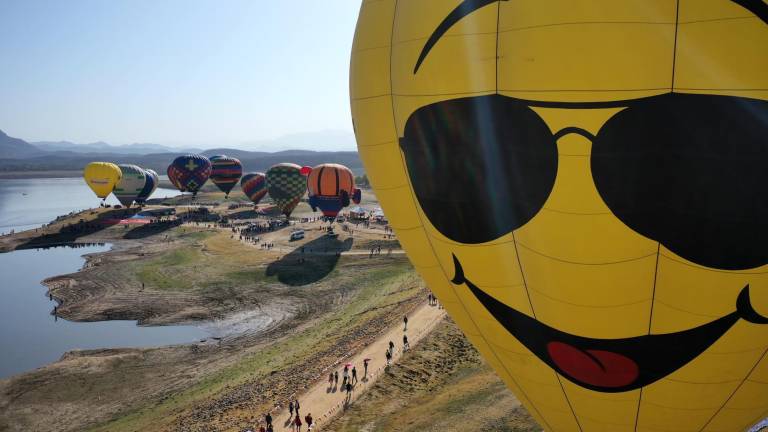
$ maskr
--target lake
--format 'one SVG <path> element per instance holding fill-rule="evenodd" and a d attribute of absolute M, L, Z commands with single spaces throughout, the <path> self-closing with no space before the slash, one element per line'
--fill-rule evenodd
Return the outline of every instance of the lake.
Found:
<path fill-rule="evenodd" d="M 0 234 L 7 233 L 11 230 L 17 231 L 36 228 L 53 220 L 58 216 L 90 208 L 99 207 L 100 201 L 81 178 L 45 178 L 43 179 L 0 179 Z M 158 198 L 177 196 L 180 192 L 169 189 L 157 189 L 151 197 Z M 111 194 L 107 200 L 107 204 L 120 204 Z"/>
<path fill-rule="evenodd" d="M 63 247 L 35 250 L 24 250 L 0 254 L 0 273 L 4 280 L 0 287 L 0 375 L 0 379 L 36 368 L 58 360 L 64 352 L 75 349 L 160 346 L 192 342 L 209 337 L 209 333 L 202 328 L 194 326 L 168 326 L 140 327 L 133 321 L 111 321 L 80 323 L 72 322 L 61 319 L 55 320 L 51 312 L 56 303 L 48 299 L 46 288 L 40 284 L 44 278 L 75 272 L 83 267 L 85 254 L 109 251 L 109 245 L 73 248 Z"/>

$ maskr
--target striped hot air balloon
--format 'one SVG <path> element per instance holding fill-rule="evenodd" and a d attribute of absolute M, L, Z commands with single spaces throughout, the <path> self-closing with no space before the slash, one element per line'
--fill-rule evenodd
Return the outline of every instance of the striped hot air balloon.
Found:
<path fill-rule="evenodd" d="M 172 162 L 167 171 L 169 179 L 174 185 L 178 189 L 182 192 L 192 192 L 194 196 L 208 179 L 211 173 L 211 162 L 207 157 L 196 154 L 192 154 L 178 157 Z"/>
<path fill-rule="evenodd" d="M 238 159 L 229 157 L 225 155 L 217 155 L 210 158 L 212 169 L 210 176 L 210 178 L 217 187 L 228 196 L 231 191 L 241 178 L 243 169 L 241 163 Z"/>
<path fill-rule="evenodd" d="M 245 195 L 256 205 L 260 202 L 267 193 L 267 188 L 266 175 L 263 173 L 257 172 L 255 173 L 248 173 L 241 178 L 241 187 Z"/>
<path fill-rule="evenodd" d="M 117 183 L 113 192 L 120 203 L 126 207 L 130 207 L 134 200 L 138 198 L 145 186 L 147 177 L 145 170 L 136 165 L 127 164 L 118 165 L 122 173 L 122 177 Z"/>
<path fill-rule="evenodd" d="M 146 182 L 144 187 L 135 200 L 137 204 L 142 205 L 146 203 L 146 202 L 158 187 L 159 183 L 159 176 L 155 171 L 150 169 L 145 169 L 146 178 Z"/>
<path fill-rule="evenodd" d="M 360 190 L 355 187 L 354 180 L 354 176 L 351 170 L 345 166 L 338 164 L 333 164 L 330 163 L 318 165 L 312 169 L 307 179 L 307 186 L 309 194 L 309 203 L 313 210 L 320 209 L 324 216 L 331 218 L 335 218 L 341 209 L 348 206 L 351 200 L 358 204 L 360 201 Z"/>
<path fill-rule="evenodd" d="M 301 166 L 291 163 L 280 163 L 269 168 L 266 173 L 267 187 L 270 196 L 284 215 L 289 216 L 298 204 L 306 191 L 306 178 L 300 174 Z"/>

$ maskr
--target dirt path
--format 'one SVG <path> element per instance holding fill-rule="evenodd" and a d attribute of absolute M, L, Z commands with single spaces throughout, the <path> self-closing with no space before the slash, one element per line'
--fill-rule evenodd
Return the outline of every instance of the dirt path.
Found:
<path fill-rule="evenodd" d="M 316 424 L 312 431 L 322 430 L 323 425 L 355 402 L 378 378 L 384 372 L 386 365 L 385 354 L 389 341 L 395 342 L 395 354 L 392 362 L 396 362 L 403 356 L 403 325 L 401 321 L 361 351 L 349 355 L 339 360 L 334 369 L 326 370 L 323 377 L 297 396 L 301 406 L 302 423 L 306 414 L 311 413 Z M 423 305 L 408 316 L 408 328 L 407 333 L 411 349 L 438 324 L 442 321 L 446 311 L 435 306 Z M 345 363 L 351 363 L 357 368 L 359 381 L 354 385 L 351 398 L 347 401 L 347 393 L 341 390 L 342 372 Z M 291 430 L 288 410 L 284 408 L 273 414 L 273 423 L 276 431 L 286 431 Z M 339 387 L 329 387 L 327 375 L 335 370 L 339 370 Z M 363 362 L 364 358 L 370 358 L 367 377 L 363 377 Z"/>

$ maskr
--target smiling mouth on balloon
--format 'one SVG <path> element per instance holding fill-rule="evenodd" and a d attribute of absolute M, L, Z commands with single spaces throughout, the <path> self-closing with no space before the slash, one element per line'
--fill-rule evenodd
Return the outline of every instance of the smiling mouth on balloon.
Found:
<path fill-rule="evenodd" d="M 485 308 L 506 330 L 541 360 L 570 381 L 582 387 L 596 391 L 610 393 L 629 391 L 648 385 L 672 373 L 698 356 L 722 336 L 740 319 L 756 324 L 768 324 L 768 319 L 755 311 L 750 302 L 748 284 L 743 288 L 737 298 L 735 311 L 718 319 L 694 328 L 674 333 L 652 334 L 620 339 L 599 339 L 579 336 L 560 331 L 508 306 L 482 290 L 465 278 L 461 264 L 454 254 L 455 275 L 451 283 L 458 285 L 465 284 Z"/>

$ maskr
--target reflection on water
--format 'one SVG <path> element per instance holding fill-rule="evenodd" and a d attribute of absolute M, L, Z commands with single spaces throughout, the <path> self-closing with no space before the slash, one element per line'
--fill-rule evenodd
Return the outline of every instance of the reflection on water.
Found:
<path fill-rule="evenodd" d="M 111 246 L 101 244 L 75 248 L 67 247 L 18 251 L 0 254 L 0 274 L 3 280 L 0 286 L 0 364 L 0 378 L 6 377 L 36 368 L 59 359 L 64 352 L 75 349 L 94 349 L 98 348 L 158 346 L 190 342 L 206 338 L 208 334 L 199 327 L 186 326 L 138 327 L 134 321 L 114 321 L 79 323 L 54 318 L 51 312 L 55 304 L 47 297 L 45 288 L 40 283 L 44 278 L 75 272 L 83 266 L 84 260 L 81 256 L 85 254 L 108 251 Z"/>
<path fill-rule="evenodd" d="M 0 179 L 0 233 L 6 233 L 13 229 L 17 231 L 39 227 L 53 220 L 58 216 L 67 214 L 74 211 L 78 211 L 99 206 L 100 201 L 92 192 L 81 178 L 49 178 L 45 179 Z M 170 197 L 180 195 L 178 191 L 167 189 L 157 189 L 151 198 Z M 120 204 L 111 194 L 107 200 L 108 204 Z"/>

